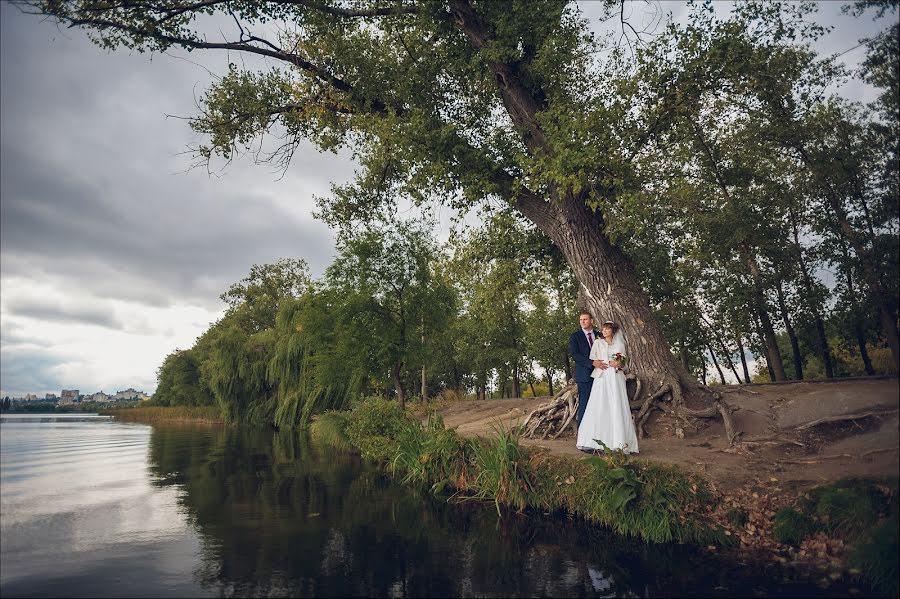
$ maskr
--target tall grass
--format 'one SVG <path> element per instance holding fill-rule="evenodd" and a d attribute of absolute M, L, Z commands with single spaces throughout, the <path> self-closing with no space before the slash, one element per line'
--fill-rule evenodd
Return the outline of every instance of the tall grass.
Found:
<path fill-rule="evenodd" d="M 501 504 L 511 505 L 522 511 L 528 504 L 528 499 L 532 488 L 526 453 L 520 445 L 521 430 L 517 428 L 506 428 L 498 422 L 491 427 L 496 437 L 483 439 L 477 438 L 469 440 L 466 447 L 471 453 L 473 466 L 477 474 L 469 488 L 474 496 L 483 499 L 493 499 L 499 515 Z"/>
<path fill-rule="evenodd" d="M 224 424 L 225 420 L 217 406 L 141 406 L 130 408 L 112 408 L 101 410 L 100 414 L 113 416 L 118 420 L 140 422 L 193 422 L 217 424 Z"/>
<path fill-rule="evenodd" d="M 332 434 L 347 440 L 365 457 L 383 462 L 394 476 L 401 477 L 402 482 L 430 488 L 434 492 L 453 489 L 461 496 L 493 501 L 499 514 L 505 506 L 521 511 L 529 507 L 577 514 L 590 521 L 610 526 L 620 533 L 639 537 L 652 542 L 671 542 L 725 543 L 729 539 L 710 516 L 716 501 L 706 482 L 697 476 L 686 474 L 675 467 L 634 460 L 620 452 L 609 452 L 606 456 L 580 460 L 550 456 L 546 452 L 530 450 L 520 445 L 520 430 L 494 425 L 492 437 L 463 439 L 452 429 L 447 429 L 439 416 L 431 415 L 424 424 L 400 410 L 396 403 L 381 399 L 367 399 L 348 415 L 344 432 L 318 433 L 322 437 Z M 323 431 L 332 425 L 322 420 Z"/>

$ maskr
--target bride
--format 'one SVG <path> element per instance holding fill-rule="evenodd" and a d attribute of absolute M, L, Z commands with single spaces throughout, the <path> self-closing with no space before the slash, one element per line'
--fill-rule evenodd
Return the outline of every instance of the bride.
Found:
<path fill-rule="evenodd" d="M 623 337 L 617 325 L 611 321 L 603 322 L 601 330 L 602 338 L 595 341 L 591 349 L 590 360 L 603 360 L 609 367 L 605 369 L 595 367 L 591 375 L 593 382 L 586 410 L 578 428 L 577 447 L 585 452 L 603 448 L 594 441 L 599 439 L 610 449 L 621 449 L 628 453 L 638 453 L 638 442 L 626 392 L 626 380 L 621 368 L 625 365 L 614 360 L 615 353 L 626 355 Z"/>

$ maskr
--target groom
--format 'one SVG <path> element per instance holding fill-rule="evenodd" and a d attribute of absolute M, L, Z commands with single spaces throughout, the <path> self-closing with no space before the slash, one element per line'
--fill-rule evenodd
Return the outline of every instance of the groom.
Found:
<path fill-rule="evenodd" d="M 576 414 L 576 419 L 580 425 L 589 400 L 593 380 L 590 376 L 594 367 L 604 369 L 608 367 L 605 361 L 599 360 L 592 361 L 589 356 L 592 344 L 601 336 L 600 332 L 593 328 L 593 316 L 586 310 L 581 310 L 579 317 L 580 329 L 572 333 L 569 340 L 569 352 L 575 363 L 575 379 L 578 389 L 579 403 Z"/>

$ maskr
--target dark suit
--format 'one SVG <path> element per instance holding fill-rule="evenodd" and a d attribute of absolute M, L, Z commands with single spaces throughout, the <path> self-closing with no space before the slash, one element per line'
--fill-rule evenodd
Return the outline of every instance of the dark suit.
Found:
<path fill-rule="evenodd" d="M 575 379 L 578 387 L 579 403 L 576 416 L 579 425 L 586 409 L 593 381 L 590 375 L 593 370 L 592 361 L 589 357 L 590 349 L 587 338 L 583 330 L 579 329 L 570 335 L 569 346 L 569 352 L 575 363 Z M 593 330 L 594 343 L 600 338 L 600 331 Z"/>

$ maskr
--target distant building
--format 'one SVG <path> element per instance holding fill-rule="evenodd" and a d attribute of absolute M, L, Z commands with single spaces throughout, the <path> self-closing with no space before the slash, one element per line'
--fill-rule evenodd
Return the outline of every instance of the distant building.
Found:
<path fill-rule="evenodd" d="M 132 388 L 127 389 L 122 391 L 119 391 L 111 397 L 112 400 L 117 401 L 127 401 L 131 400 L 140 399 L 146 396 L 142 391 L 138 391 Z"/>
<path fill-rule="evenodd" d="M 57 401 L 58 397 L 57 398 L 56 394 L 51 393 L 47 393 L 46 395 L 45 393 L 45 400 L 48 401 Z"/>
<path fill-rule="evenodd" d="M 80 394 L 79 390 L 75 389 L 76 390 L 62 390 L 60 398 L 63 400 L 67 399 L 73 401 L 77 400 Z"/>
<path fill-rule="evenodd" d="M 110 401 L 110 396 L 101 391 L 98 392 L 85 398 L 89 401 L 104 403 Z"/>
<path fill-rule="evenodd" d="M 24 398 L 25 401 L 37 401 L 39 397 L 35 394 L 27 394 Z"/>

